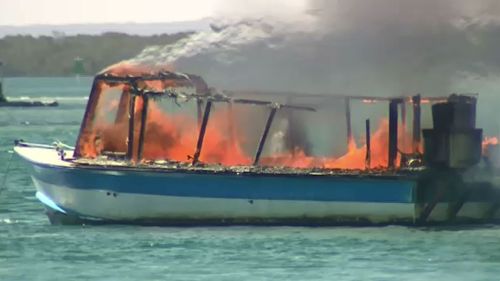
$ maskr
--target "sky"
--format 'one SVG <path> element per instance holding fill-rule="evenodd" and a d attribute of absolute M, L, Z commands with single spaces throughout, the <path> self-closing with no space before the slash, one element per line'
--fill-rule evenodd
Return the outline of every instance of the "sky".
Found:
<path fill-rule="evenodd" d="M 0 25 L 12 25 L 16 26 L 36 24 L 47 24 L 51 25 L 66 24 L 107 23 L 118 23 L 131 22 L 142 23 L 187 21 L 210 17 L 220 14 L 238 13 L 243 14 L 247 11 L 267 13 L 268 8 L 275 10 L 283 10 L 287 11 L 300 9 L 304 6 L 305 0 L 275 0 L 271 1 L 261 0 L 232 0 L 133 0 L 10 0 L 0 0 Z"/>

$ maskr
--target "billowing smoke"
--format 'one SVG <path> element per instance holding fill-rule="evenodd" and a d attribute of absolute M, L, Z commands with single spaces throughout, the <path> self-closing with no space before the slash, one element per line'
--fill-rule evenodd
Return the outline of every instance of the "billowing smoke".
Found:
<path fill-rule="evenodd" d="M 238 5 L 228 3 L 221 16 L 213 21 L 210 31 L 195 34 L 174 44 L 166 46 L 151 46 L 132 60 L 144 64 L 171 64 L 177 70 L 200 75 L 212 86 L 227 89 L 354 95 L 395 96 L 420 94 L 445 96 L 457 90 L 456 85 L 473 77 L 489 78 L 498 77 L 500 66 L 500 2 L 493 0 L 373 0 L 309 0 L 304 6 L 292 11 L 285 6 L 280 9 L 275 5 L 269 9 L 246 7 L 237 9 Z M 339 102 L 336 109 L 317 114 L 314 121 L 308 120 L 307 124 L 322 122 L 323 130 L 314 130 L 314 140 L 327 145 L 324 150 L 328 154 L 333 143 L 344 145 L 342 133 L 343 115 L 343 103 Z M 352 123 L 359 129 L 355 133 L 356 140 L 362 138 L 359 128 L 372 113 L 362 110 L 363 114 L 354 114 Z M 481 126 L 496 135 L 500 131 L 500 127 L 489 121 Z M 299 131 L 298 135 L 310 135 L 313 128 L 293 124 Z M 335 147 L 334 152 L 344 151 L 346 147 Z M 302 149 L 307 150 L 307 141 L 302 141 Z M 377 108 L 378 113 L 386 110 L 386 106 Z M 327 136 L 336 136 L 335 143 Z M 334 119 L 336 128 L 330 128 Z M 486 119 L 479 116 L 478 120 Z"/>
<path fill-rule="evenodd" d="M 419 1 L 399 0 L 368 1 L 364 0 L 341 0 L 337 1 L 311 0 L 301 13 L 293 13 L 286 17 L 282 11 L 275 18 L 268 12 L 265 18 L 258 12 L 253 17 L 247 8 L 244 13 L 235 12 L 234 5 L 230 5 L 232 19 L 222 19 L 214 20 L 211 31 L 195 34 L 175 44 L 166 46 L 153 46 L 145 50 L 133 60 L 143 63 L 172 63 L 179 70 L 201 75 L 210 85 L 223 88 L 325 93 L 376 95 L 407 95 L 418 93 L 429 95 L 449 95 L 451 81 L 464 75 L 484 76 L 499 71 L 500 57 L 497 53 L 500 48 L 500 4 L 493 0 L 478 1 L 456 0 L 423 0 Z M 242 13 L 246 18 L 238 18 Z"/>

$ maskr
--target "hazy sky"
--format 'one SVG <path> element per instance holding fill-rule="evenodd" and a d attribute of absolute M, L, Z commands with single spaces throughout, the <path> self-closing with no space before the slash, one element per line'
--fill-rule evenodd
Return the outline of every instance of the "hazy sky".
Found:
<path fill-rule="evenodd" d="M 272 9 L 293 10 L 302 7 L 305 0 L 186 0 L 58 0 L 0 0 L 0 25 L 56 24 L 87 23 L 132 22 L 163 22 L 193 20 L 213 16 L 217 13 L 231 12 L 244 13 L 248 12 L 249 8 L 258 12 L 266 12 L 268 8 Z"/>

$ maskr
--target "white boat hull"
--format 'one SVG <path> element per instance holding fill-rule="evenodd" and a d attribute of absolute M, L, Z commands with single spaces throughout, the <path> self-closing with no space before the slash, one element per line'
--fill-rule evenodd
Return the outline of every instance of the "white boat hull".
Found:
<path fill-rule="evenodd" d="M 124 223 L 164 225 L 223 225 L 242 224 L 265 225 L 333 225 L 416 224 L 424 206 L 415 199 L 416 185 L 412 180 L 373 179 L 356 177 L 312 177 L 246 176 L 229 174 L 217 175 L 195 173 L 163 172 L 139 170 L 81 167 L 60 159 L 55 151 L 50 149 L 16 147 L 16 152 L 33 164 L 33 180 L 39 197 L 46 206 L 53 222 L 85 222 Z M 481 220 L 492 203 L 486 202 L 466 202 L 455 217 L 455 222 Z M 449 220 L 449 203 L 443 202 L 437 204 L 425 223 L 440 223 Z M 500 219 L 497 214 L 493 219 Z"/>

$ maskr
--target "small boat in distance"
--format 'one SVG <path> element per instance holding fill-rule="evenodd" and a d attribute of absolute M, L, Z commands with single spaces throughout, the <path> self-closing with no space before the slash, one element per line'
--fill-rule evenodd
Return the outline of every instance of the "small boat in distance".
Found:
<path fill-rule="evenodd" d="M 0 107 L 52 107 L 57 106 L 59 105 L 57 101 L 53 100 L 35 100 L 31 99 L 23 100 L 8 100 L 3 94 L 3 85 L 1 80 L 0 82 Z"/>
<path fill-rule="evenodd" d="M 6 101 L 4 102 L 0 101 L 0 107 L 54 107 L 59 105 L 60 104 L 56 101 L 43 101 L 33 100 L 30 100 L 26 101 Z"/>
<path fill-rule="evenodd" d="M 10 100 L 5 97 L 3 90 L 3 76 L 2 71 L 3 63 L 4 62 L 0 61 L 0 107 L 42 107 L 47 106 L 49 107 L 58 106 L 58 102 L 54 100 L 36 100 L 32 99 L 24 100 Z"/>
<path fill-rule="evenodd" d="M 476 96 L 465 96 L 425 99 L 436 103 L 434 129 L 424 130 L 425 152 L 420 152 L 420 96 L 390 98 L 321 96 L 321 106 L 325 101 L 346 102 L 347 127 L 350 131 L 349 100 L 389 102 L 388 131 L 382 136 L 388 141 L 382 142 L 384 165 L 375 164 L 378 151 L 367 121 L 366 145 L 346 156 L 334 159 L 314 157 L 297 151 L 297 145 L 287 154 L 264 154 L 273 122 L 278 112 L 288 113 L 297 111 L 314 113 L 317 109 L 313 104 L 271 101 L 247 98 L 208 88 L 199 76 L 161 70 L 154 72 L 115 72 L 111 71 L 96 75 L 75 147 L 50 146 L 17 141 L 13 150 L 30 164 L 37 197 L 45 206 L 51 223 L 115 223 L 153 225 L 378 225 L 396 224 L 413 225 L 496 222 L 500 217 L 496 212 L 500 206 L 500 193 L 494 184 L 486 180 L 463 177 L 464 172 L 476 168 L 481 159 L 482 130 L 475 127 Z M 258 127 L 255 116 L 244 116 L 250 125 L 244 128 L 235 128 L 233 112 L 236 107 L 258 107 L 260 114 L 267 111 L 255 151 L 253 157 L 247 153 L 238 138 L 242 130 Z M 411 103 L 414 111 L 412 153 L 402 153 L 398 140 L 398 106 Z M 364 168 L 341 168 L 355 156 L 359 156 L 361 151 Z M 176 114 L 186 106 L 188 115 L 199 113 L 196 118 Z M 295 128 L 293 119 L 289 117 L 289 128 Z M 237 113 L 247 114 L 246 108 Z"/>

